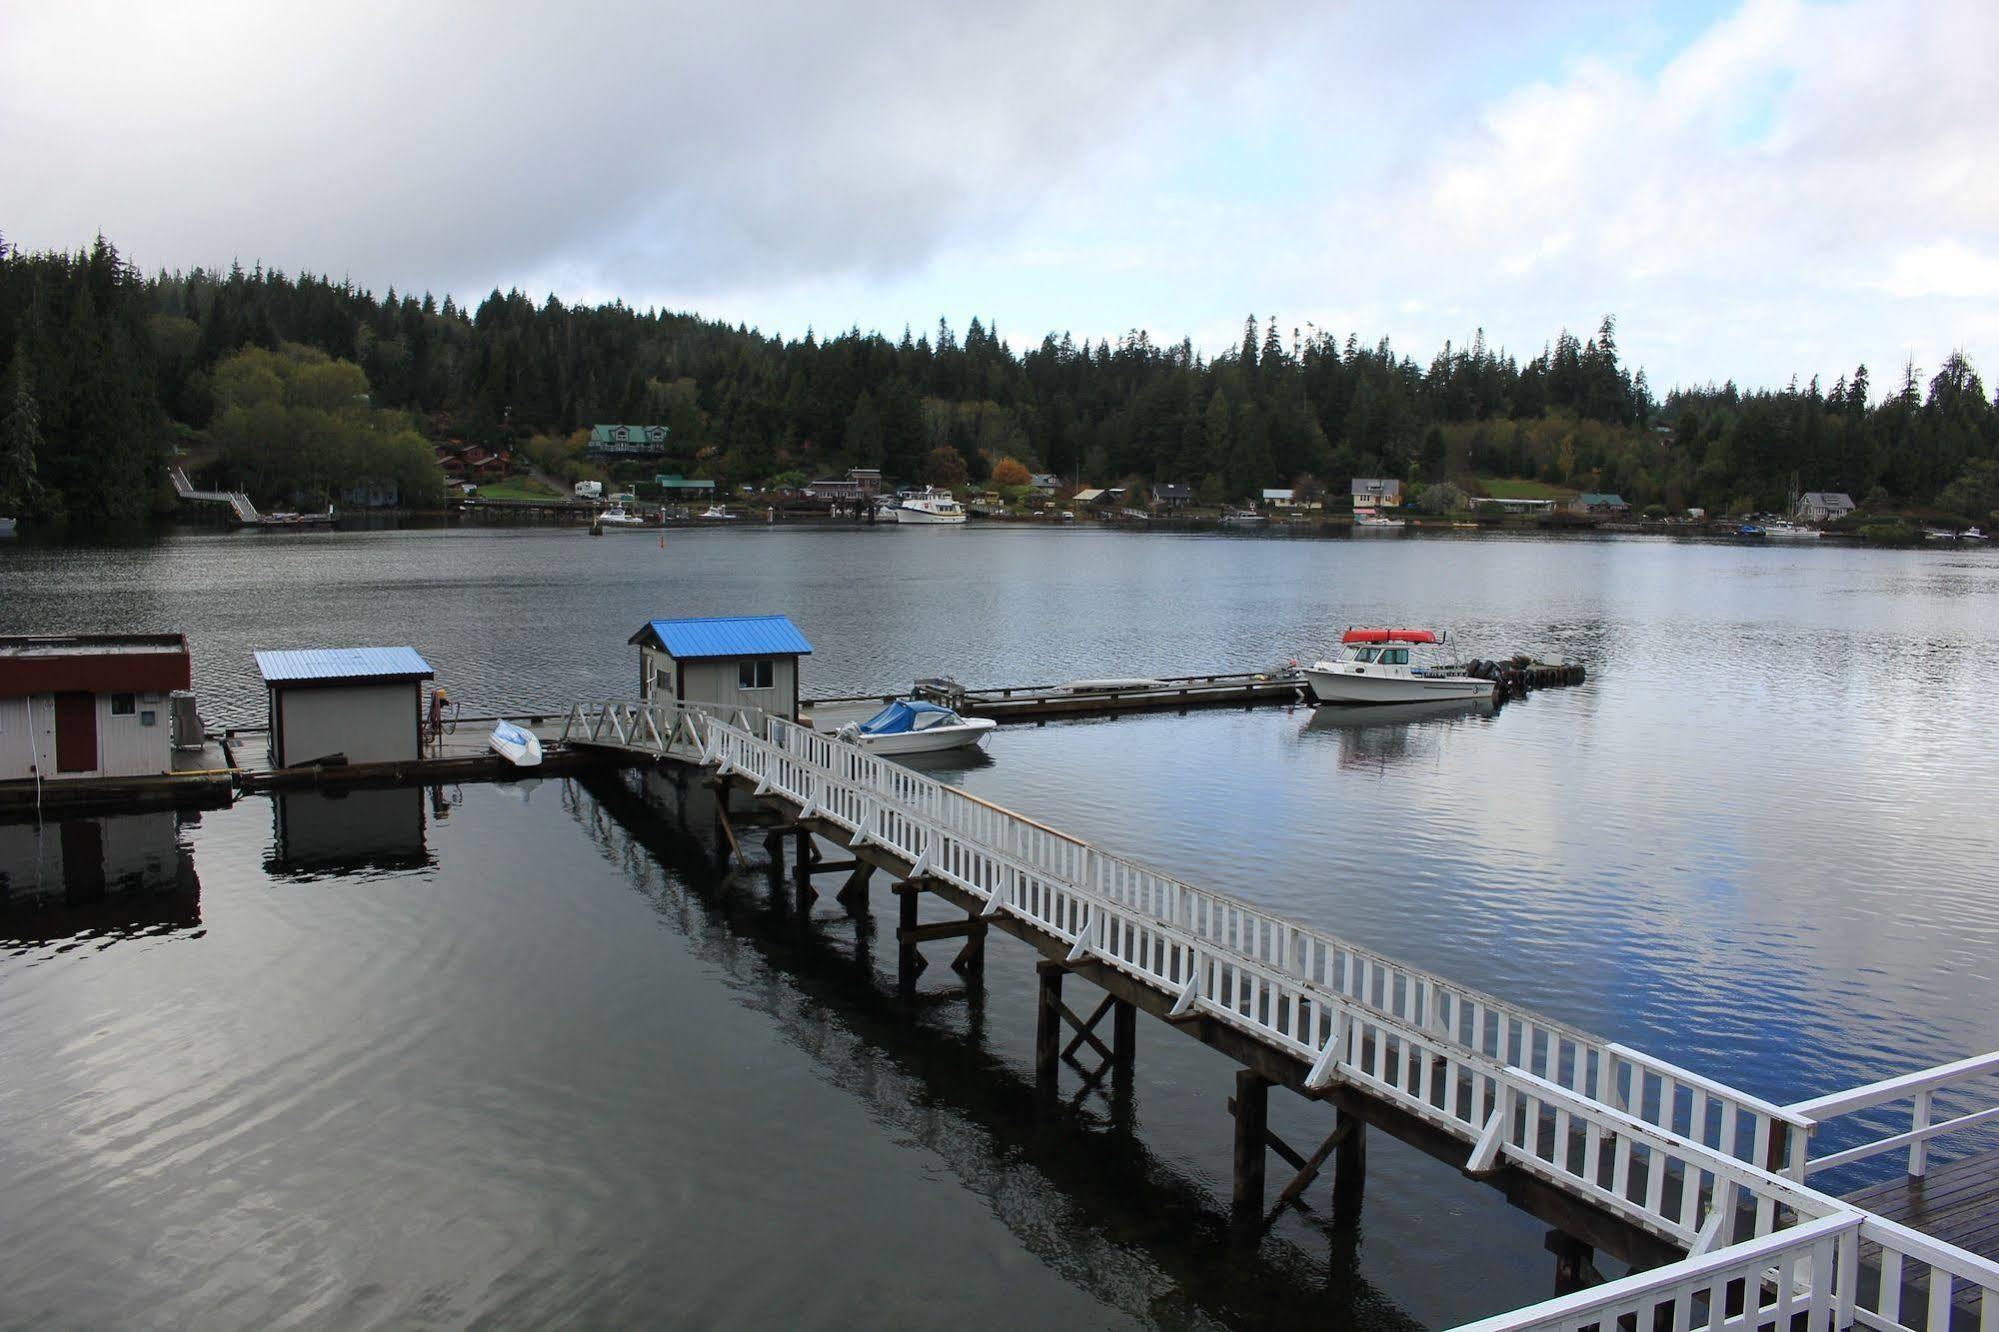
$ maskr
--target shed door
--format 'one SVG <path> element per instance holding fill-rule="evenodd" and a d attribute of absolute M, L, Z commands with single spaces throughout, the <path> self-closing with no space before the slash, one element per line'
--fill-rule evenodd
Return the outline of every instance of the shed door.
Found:
<path fill-rule="evenodd" d="M 98 767 L 98 751 L 95 697 L 88 692 L 65 692 L 54 695 L 55 708 L 57 767 L 58 772 L 88 772 Z"/>

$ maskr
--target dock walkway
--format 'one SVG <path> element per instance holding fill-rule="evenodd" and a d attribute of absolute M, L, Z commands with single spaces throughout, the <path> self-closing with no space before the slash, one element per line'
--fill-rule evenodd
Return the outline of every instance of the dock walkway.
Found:
<path fill-rule="evenodd" d="M 705 773 L 720 794 L 718 832 L 736 845 L 727 795 L 747 792 L 797 837 L 801 892 L 816 872 L 848 872 L 844 894 L 864 893 L 876 869 L 900 879 L 899 969 L 913 978 L 922 942 L 963 939 L 958 966 L 982 966 L 985 931 L 997 927 L 1040 952 L 1036 1076 L 1047 1097 L 1082 1046 L 1129 1068 L 1137 1012 L 1150 1014 L 1236 1060 L 1234 1205 L 1240 1217 L 1261 1216 L 1269 1149 L 1298 1169 L 1278 1205 L 1293 1202 L 1334 1157 L 1336 1190 L 1358 1188 L 1364 1126 L 1378 1127 L 1491 1183 L 1583 1245 L 1599 1247 L 1647 1270 L 1471 1325 L 1481 1332 L 1636 1325 L 1944 1329 L 1961 1319 L 1999 1329 L 1999 1263 L 1804 1182 L 1809 1173 L 1999 1117 L 1999 1108 L 1930 1125 L 1930 1095 L 1999 1069 L 1997 1054 L 1786 1107 L 1368 950 L 1230 895 L 1196 887 L 783 718 L 665 703 L 579 702 L 562 729 L 568 745 L 621 751 Z M 1913 1131 L 1814 1159 L 1811 1139 L 1820 1119 L 1915 1097 Z M 1307 1156 L 1268 1132 L 1268 1092 L 1275 1086 L 1332 1106 L 1337 1115 L 1324 1144 Z M 1062 1000 L 1063 981 L 1071 976 L 1104 992 L 1088 1018 Z M 965 913 L 963 920 L 920 925 L 916 906 L 924 894 Z M 818 861 L 814 836 L 848 849 L 850 860 Z"/>

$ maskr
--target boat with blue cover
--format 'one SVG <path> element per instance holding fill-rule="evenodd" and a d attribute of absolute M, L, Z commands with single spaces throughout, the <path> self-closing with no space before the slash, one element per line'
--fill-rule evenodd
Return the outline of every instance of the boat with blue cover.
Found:
<path fill-rule="evenodd" d="M 980 745 L 998 724 L 991 718 L 965 718 L 942 705 L 916 700 L 893 701 L 865 722 L 849 722 L 836 732 L 837 737 L 872 752 L 890 755 L 931 752 Z"/>

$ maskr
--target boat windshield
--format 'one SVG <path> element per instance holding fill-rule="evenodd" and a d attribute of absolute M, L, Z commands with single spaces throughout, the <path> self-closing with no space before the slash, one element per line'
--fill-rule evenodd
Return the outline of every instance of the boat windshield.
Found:
<path fill-rule="evenodd" d="M 1356 646 L 1349 649 L 1351 662 L 1368 663 L 1375 661 L 1378 651 L 1375 647 Z"/>
<path fill-rule="evenodd" d="M 937 726 L 956 723 L 961 720 L 950 710 L 934 704 L 911 700 L 903 700 L 890 704 L 860 726 L 862 734 L 875 735 L 904 734 Z"/>

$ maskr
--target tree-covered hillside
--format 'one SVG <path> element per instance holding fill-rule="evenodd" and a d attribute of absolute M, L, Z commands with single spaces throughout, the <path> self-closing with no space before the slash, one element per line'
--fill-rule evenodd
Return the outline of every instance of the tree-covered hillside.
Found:
<path fill-rule="evenodd" d="M 1644 375 L 1624 365 L 1609 316 L 1586 339 L 1565 333 L 1524 361 L 1475 335 L 1420 362 L 1383 343 L 1251 316 L 1240 347 L 1210 359 L 1137 333 L 1093 344 L 1051 334 L 1017 351 L 986 320 L 889 337 L 858 331 L 785 340 L 687 314 L 577 306 L 494 291 L 476 306 L 259 269 L 136 276 L 102 240 L 85 255 L 0 255 L 0 360 L 7 415 L 0 437 L 0 503 L 110 519 L 145 510 L 163 439 L 228 440 L 216 466 L 256 474 L 255 438 L 227 425 L 218 367 L 245 348 L 305 347 L 359 368 L 373 409 L 403 412 L 427 433 L 490 442 L 566 433 L 601 422 L 667 424 L 684 467 L 734 484 L 869 465 L 913 481 L 933 467 L 937 449 L 955 450 L 976 482 L 1006 458 L 1077 481 L 1186 482 L 1209 498 L 1236 498 L 1310 474 L 1340 488 L 1352 474 L 1457 481 L 1476 494 L 1482 478 L 1525 477 L 1572 488 L 1616 490 L 1637 506 L 1774 507 L 1792 483 L 1888 502 L 1961 504 L 1982 522 L 1999 441 L 1999 410 L 1968 363 L 1956 356 L 1926 381 L 1911 365 L 1884 398 L 1863 366 L 1834 384 L 1744 392 L 1733 385 L 1677 390 L 1656 401 Z M 19 496 L 22 451 L 31 459 L 37 498 Z"/>

